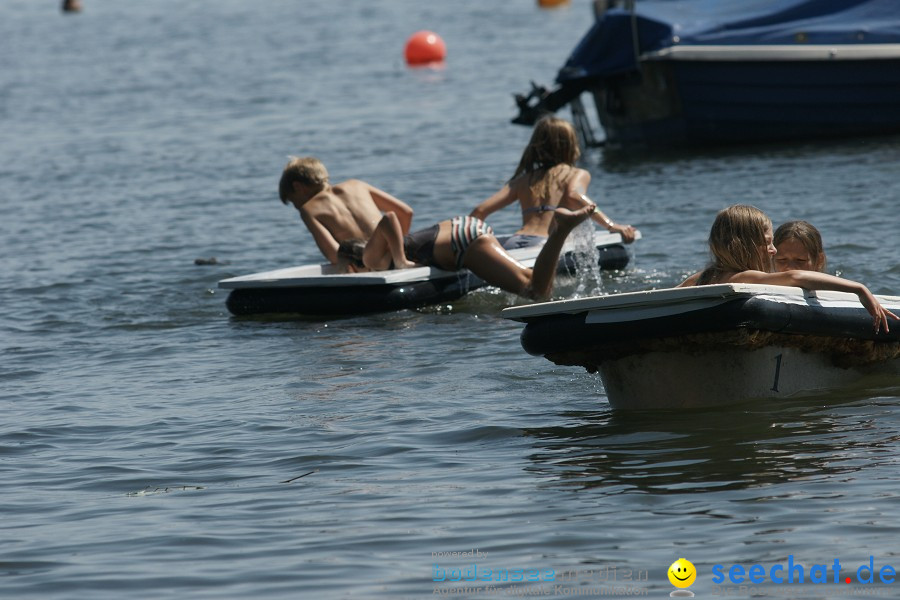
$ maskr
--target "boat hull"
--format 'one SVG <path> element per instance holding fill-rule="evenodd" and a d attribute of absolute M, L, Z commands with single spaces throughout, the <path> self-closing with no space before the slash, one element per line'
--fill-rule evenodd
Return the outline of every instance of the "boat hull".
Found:
<path fill-rule="evenodd" d="M 900 133 L 900 59 L 842 60 L 682 60 L 651 58 L 643 60 L 640 75 L 609 81 L 590 88 L 608 145 L 623 147 L 673 145 L 705 145 L 891 134 Z"/>
<path fill-rule="evenodd" d="M 835 292 L 804 292 L 798 288 L 741 284 L 729 284 L 640 292 L 511 308 L 502 312 L 505 317 L 526 322 L 520 340 L 525 351 L 563 365 L 577 365 L 601 376 L 610 405 L 615 409 L 634 410 L 722 406 L 763 398 L 783 398 L 851 385 L 873 375 L 887 375 L 900 384 L 900 326 L 889 332 L 874 332 L 871 318 L 854 295 Z M 880 296 L 881 302 L 896 312 L 900 298 Z"/>
<path fill-rule="evenodd" d="M 777 399 L 803 396 L 857 384 L 875 375 L 900 375 L 900 363 L 893 361 L 870 367 L 837 367 L 827 355 L 807 352 L 797 348 L 781 346 L 768 346 L 758 349 L 731 348 L 727 350 L 683 352 L 650 352 L 602 362 L 598 369 L 611 407 L 620 410 L 635 410 L 718 407 L 738 404 L 760 399 Z"/>

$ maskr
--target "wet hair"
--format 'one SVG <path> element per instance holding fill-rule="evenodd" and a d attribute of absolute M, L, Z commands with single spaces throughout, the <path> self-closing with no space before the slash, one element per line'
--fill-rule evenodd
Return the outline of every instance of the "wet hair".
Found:
<path fill-rule="evenodd" d="M 366 268 L 363 259 L 363 255 L 366 244 L 364 240 L 358 238 L 354 238 L 340 242 L 338 247 L 337 254 L 340 263 L 352 265 L 358 268 Z"/>
<path fill-rule="evenodd" d="M 791 239 L 795 239 L 807 250 L 813 267 L 819 271 L 825 271 L 826 258 L 821 233 L 812 225 L 804 220 L 787 221 L 779 226 L 773 235 L 773 242 L 776 247 L 782 243 Z"/>
<path fill-rule="evenodd" d="M 529 187 L 537 197 L 546 197 L 549 191 L 550 181 L 548 176 L 552 168 L 560 164 L 573 166 L 580 155 L 580 148 L 574 127 L 567 120 L 553 116 L 545 116 L 538 121 L 534 128 L 530 140 L 523 153 L 512 179 L 524 174 L 530 175 Z"/>
<path fill-rule="evenodd" d="M 724 273 L 734 273 L 752 270 L 771 272 L 771 261 L 767 251 L 765 235 L 771 224 L 771 220 L 760 210 L 754 206 L 737 204 L 728 207 L 718 212 L 711 229 L 708 241 L 712 262 L 702 273 L 698 283 L 703 284 L 716 282 Z"/>
<path fill-rule="evenodd" d="M 279 195 L 282 202 L 288 204 L 288 198 L 293 192 L 293 181 L 321 188 L 328 184 L 329 176 L 327 170 L 322 162 L 314 157 L 290 157 L 290 160 L 284 168 L 279 184 Z"/>

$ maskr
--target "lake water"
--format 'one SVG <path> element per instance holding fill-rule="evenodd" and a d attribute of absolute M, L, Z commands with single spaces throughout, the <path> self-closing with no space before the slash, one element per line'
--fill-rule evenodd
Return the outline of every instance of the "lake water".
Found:
<path fill-rule="evenodd" d="M 531 131 L 508 123 L 515 113 L 512 94 L 551 80 L 592 19 L 588 0 L 545 11 L 529 0 L 499 2 L 151 0 L 144 2 L 86 0 L 83 14 L 61 15 L 57 1 L 6 0 L 0 10 L 0 403 L 1 593 L 2 598 L 362 598 L 495 597 L 532 594 L 598 597 L 602 591 L 668 597 L 667 568 L 680 556 L 697 566 L 697 597 L 726 594 L 714 586 L 714 566 L 749 565 L 842 565 L 844 575 L 865 564 L 900 566 L 897 517 L 900 457 L 900 381 L 802 399 L 683 414 L 627 415 L 611 412 L 598 377 L 527 355 L 518 344 L 521 325 L 498 317 L 515 297 L 486 290 L 438 308 L 345 319 L 238 319 L 228 316 L 218 279 L 321 260 L 295 211 L 279 203 L 276 183 L 288 155 L 318 155 L 336 180 L 361 177 L 411 203 L 420 225 L 468 211 L 509 178 Z M 756 204 L 776 221 L 806 217 L 824 232 L 831 271 L 865 282 L 877 293 L 900 293 L 897 253 L 898 138 L 630 156 L 589 149 L 582 162 L 595 176 L 589 192 L 612 218 L 641 228 L 630 268 L 602 276 L 604 292 L 671 287 L 706 261 L 705 239 L 716 210 L 737 201 Z M 402 60 L 405 39 L 419 29 L 437 30 L 449 48 L 444 69 L 408 69 Z M 852 597 L 851 585 L 791 585 L 792 598 Z M 540 582 L 482 582 L 477 593 L 462 589 L 471 568 Z M 519 216 L 512 209 L 491 217 L 495 230 L 513 230 Z M 770 582 L 756 593 L 787 596 Z M 217 257 L 219 265 L 197 266 L 200 257 Z M 571 294 L 575 284 L 560 282 L 559 295 Z"/>

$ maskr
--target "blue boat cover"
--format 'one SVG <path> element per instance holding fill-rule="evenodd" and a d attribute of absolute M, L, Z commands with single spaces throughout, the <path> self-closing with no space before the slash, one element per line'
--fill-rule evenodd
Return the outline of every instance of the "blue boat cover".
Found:
<path fill-rule="evenodd" d="M 562 84 L 586 78 L 605 78 L 636 70 L 635 50 L 640 54 L 677 45 L 759 45 L 866 44 L 900 43 L 900 0 L 636 0 L 636 18 L 623 9 L 610 9 L 597 21 L 575 48 L 557 77 L 557 83 Z M 634 43 L 633 32 L 637 33 L 638 44 Z"/>

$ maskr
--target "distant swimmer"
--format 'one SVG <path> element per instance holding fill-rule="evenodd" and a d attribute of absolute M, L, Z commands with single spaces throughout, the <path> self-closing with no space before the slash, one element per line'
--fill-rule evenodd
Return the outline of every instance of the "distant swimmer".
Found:
<path fill-rule="evenodd" d="M 80 0 L 63 0 L 62 7 L 62 12 L 79 12 L 82 10 L 82 6 Z"/>

